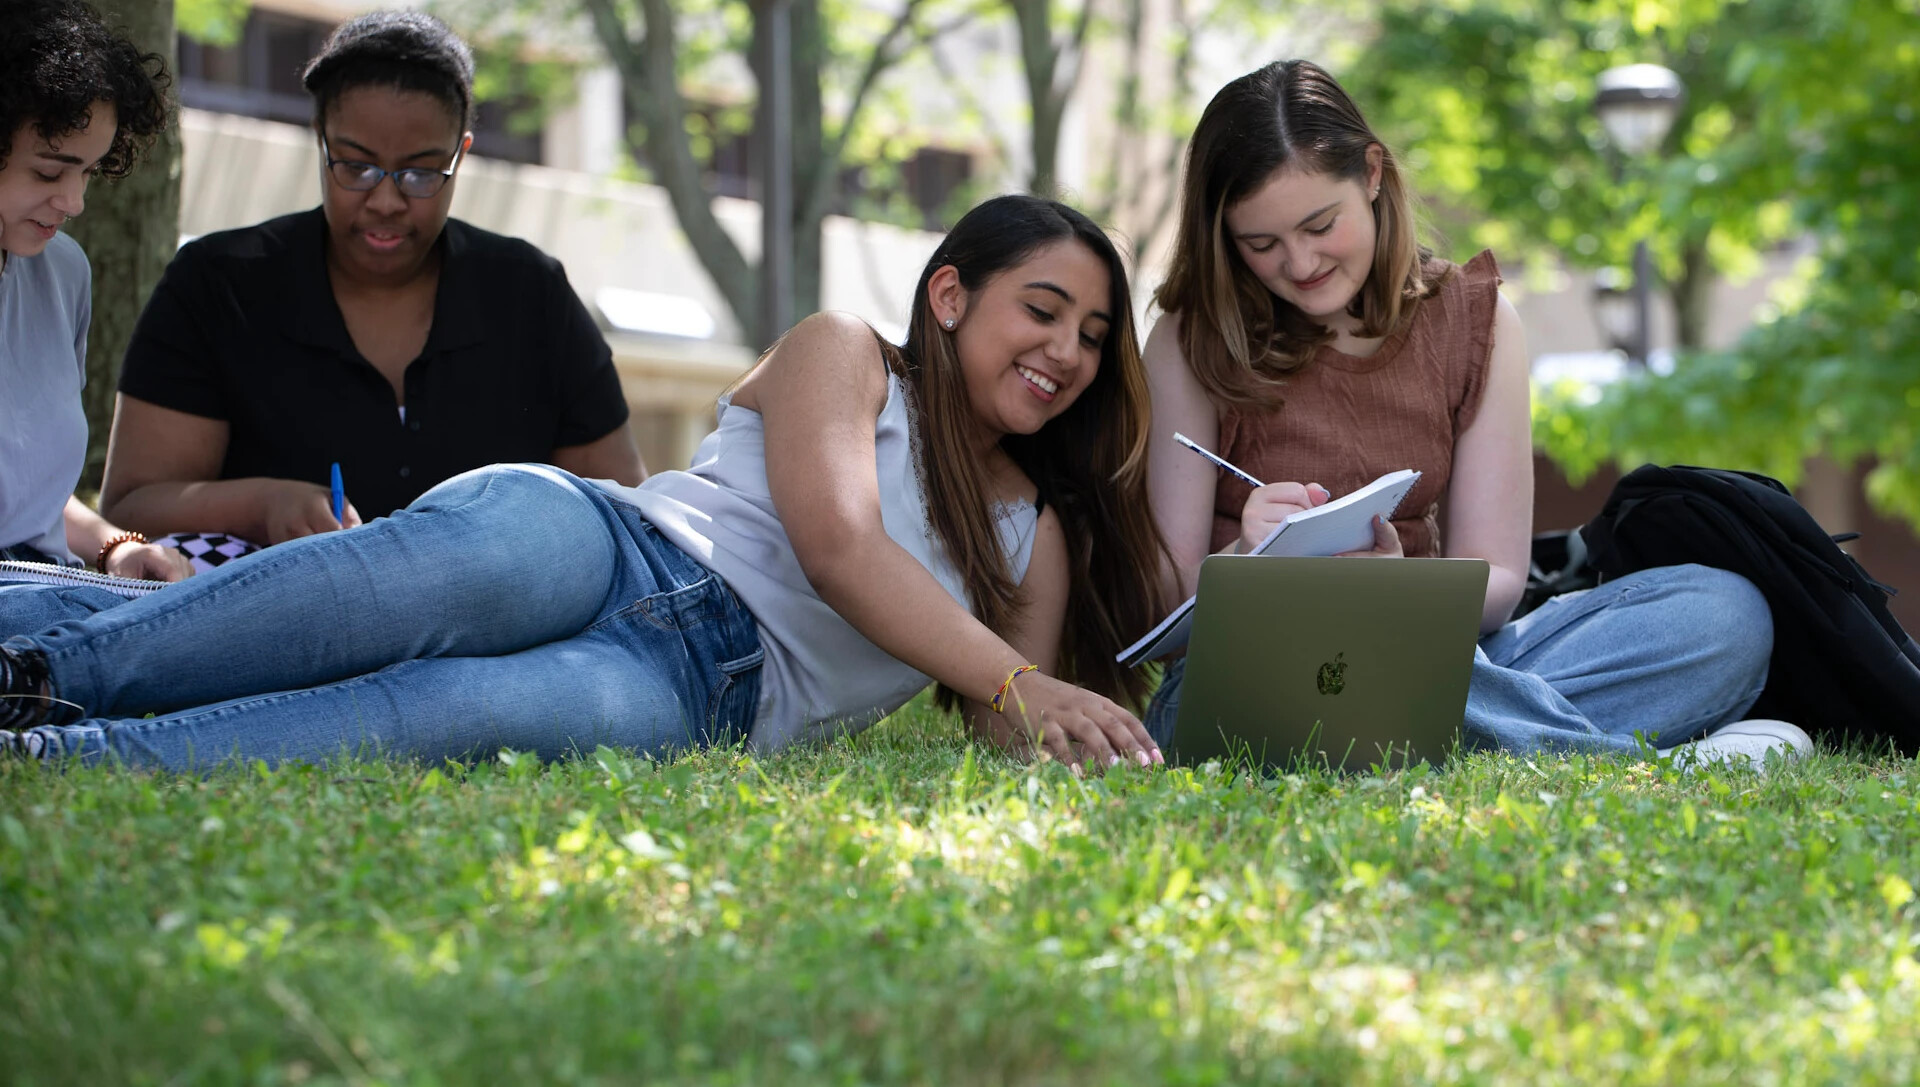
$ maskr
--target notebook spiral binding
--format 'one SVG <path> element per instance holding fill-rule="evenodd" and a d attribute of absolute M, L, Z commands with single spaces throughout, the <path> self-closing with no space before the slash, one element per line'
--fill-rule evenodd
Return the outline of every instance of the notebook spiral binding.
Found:
<path fill-rule="evenodd" d="M 120 577 L 63 565 L 15 560 L 0 560 L 0 583 L 25 583 L 69 587 L 88 586 L 102 589 L 129 599 L 135 599 L 165 587 L 168 583 L 163 581 Z"/>

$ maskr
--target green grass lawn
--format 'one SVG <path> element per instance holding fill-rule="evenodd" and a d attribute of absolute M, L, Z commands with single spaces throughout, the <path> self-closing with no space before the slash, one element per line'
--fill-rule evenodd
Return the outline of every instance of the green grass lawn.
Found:
<path fill-rule="evenodd" d="M 715 752 L 661 765 L 609 753 L 550 767 L 510 756 L 471 768 L 376 764 L 231 772 L 208 780 L 0 764 L 0 1080 L 14 1084 L 1079 1083 L 1911 1083 L 1920 1078 L 1920 966 L 1915 963 L 1920 821 L 1912 762 L 1826 755 L 1767 776 L 1732 771 L 1683 777 L 1651 764 L 1468 757 L 1439 772 L 1251 779 L 1177 769 L 1080 780 L 1058 767 L 1021 767 L 961 742 L 956 725 L 917 706 L 864 737 L 766 760 Z"/>

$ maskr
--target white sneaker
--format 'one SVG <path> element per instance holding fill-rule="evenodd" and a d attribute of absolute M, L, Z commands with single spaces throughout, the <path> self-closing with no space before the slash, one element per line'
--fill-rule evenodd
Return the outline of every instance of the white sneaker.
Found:
<path fill-rule="evenodd" d="M 1687 769 L 1718 764 L 1735 765 L 1745 763 L 1762 770 L 1771 755 L 1785 761 L 1801 758 L 1813 750 L 1812 739 L 1802 730 L 1789 722 L 1767 719 L 1747 719 L 1725 725 L 1702 739 L 1659 751 L 1662 756 L 1670 756 L 1680 768 Z"/>

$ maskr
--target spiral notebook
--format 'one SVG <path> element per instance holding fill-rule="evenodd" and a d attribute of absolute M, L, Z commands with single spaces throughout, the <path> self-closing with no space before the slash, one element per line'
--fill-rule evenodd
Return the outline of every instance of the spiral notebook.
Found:
<path fill-rule="evenodd" d="M 0 586 L 23 583 L 67 587 L 87 586 L 101 589 L 129 599 L 141 597 L 166 586 L 168 582 L 114 576 L 76 567 L 16 560 L 0 560 Z"/>
<path fill-rule="evenodd" d="M 1419 470 L 1403 469 L 1382 476 L 1347 495 L 1289 517 L 1271 531 L 1251 555 L 1291 557 L 1328 557 L 1350 551 L 1365 550 L 1373 546 L 1372 520 L 1376 515 L 1389 520 L 1421 476 Z M 1191 634 L 1197 596 L 1189 598 L 1140 639 L 1115 656 L 1126 668 L 1161 657 L 1186 646 Z"/>

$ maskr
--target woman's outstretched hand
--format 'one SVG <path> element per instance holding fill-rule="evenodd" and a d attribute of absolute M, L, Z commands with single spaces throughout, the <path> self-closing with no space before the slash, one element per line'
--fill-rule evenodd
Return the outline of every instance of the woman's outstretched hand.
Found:
<path fill-rule="evenodd" d="M 1329 492 L 1317 483 L 1304 484 L 1284 482 L 1268 484 L 1252 491 L 1243 507 L 1242 518 L 1242 531 L 1238 544 L 1238 554 L 1252 554 L 1274 529 L 1292 515 L 1323 504 L 1329 500 Z"/>
<path fill-rule="evenodd" d="M 1027 749 L 1076 767 L 1089 762 L 1099 771 L 1125 760 L 1145 767 L 1164 763 L 1164 758 L 1137 718 L 1119 705 L 1102 696 L 1033 670 L 1014 679 L 1002 714 L 1019 732 L 1014 741 L 1024 740 Z"/>

